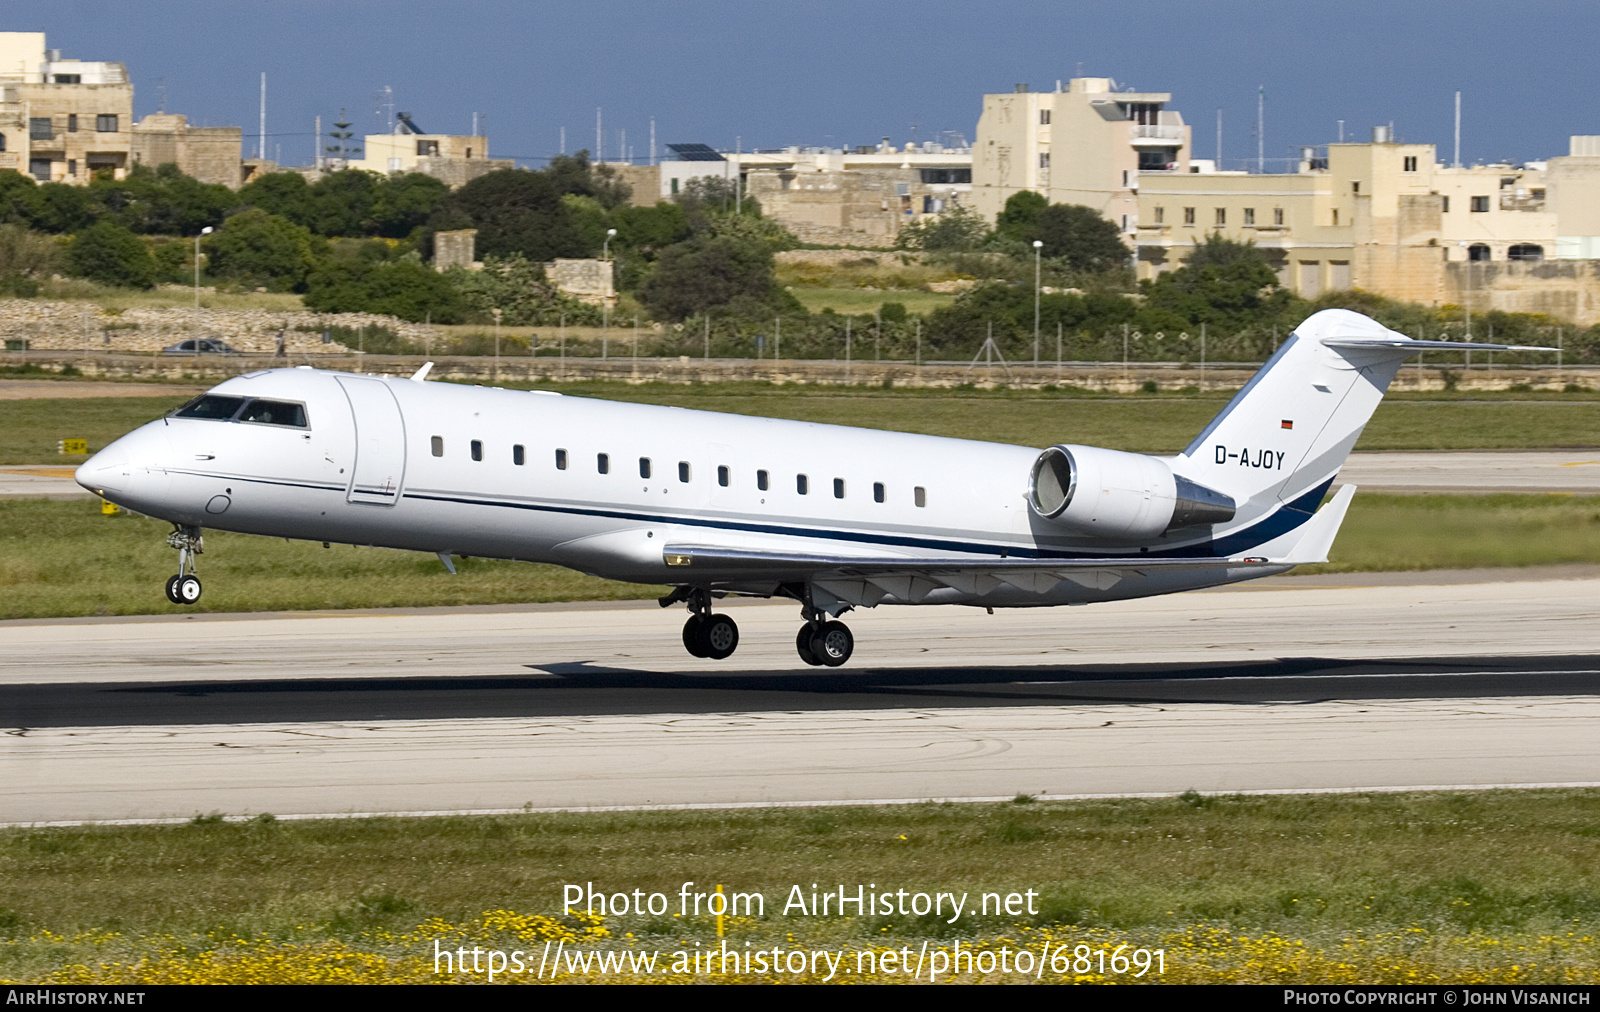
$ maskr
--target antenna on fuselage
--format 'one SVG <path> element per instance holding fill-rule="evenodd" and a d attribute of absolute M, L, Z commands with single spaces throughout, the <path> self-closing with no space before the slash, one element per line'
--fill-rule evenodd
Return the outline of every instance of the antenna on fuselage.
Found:
<path fill-rule="evenodd" d="M 413 382 L 425 382 L 426 378 L 434 363 L 430 361 L 423 364 L 410 378 Z"/>

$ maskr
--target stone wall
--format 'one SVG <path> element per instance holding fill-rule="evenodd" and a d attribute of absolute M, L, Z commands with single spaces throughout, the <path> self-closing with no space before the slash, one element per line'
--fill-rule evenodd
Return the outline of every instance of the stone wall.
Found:
<path fill-rule="evenodd" d="M 0 347 L 10 347 L 13 342 L 25 342 L 30 351 L 59 351 L 105 353 L 160 352 L 163 348 L 194 337 L 221 339 L 240 352 L 273 353 L 279 333 L 283 333 L 289 353 L 298 355 L 344 353 L 350 350 L 337 342 L 322 344 L 322 331 L 326 328 L 381 327 L 418 344 L 430 344 L 439 339 L 438 332 L 426 326 L 376 314 L 323 314 L 304 311 L 287 313 L 262 310 L 234 310 L 171 308 L 128 309 L 113 315 L 83 304 L 4 300 L 0 304 Z"/>
<path fill-rule="evenodd" d="M 558 259 L 544 265 L 547 281 L 559 291 L 590 305 L 615 304 L 617 295 L 614 286 L 612 261 L 595 259 Z"/>
<path fill-rule="evenodd" d="M 434 253 L 433 262 L 436 269 L 442 272 L 456 266 L 471 269 L 482 264 L 476 264 L 475 245 L 476 228 L 434 232 Z"/>
<path fill-rule="evenodd" d="M 1475 312 L 1495 311 L 1545 314 L 1553 318 L 1552 323 L 1570 323 L 1585 327 L 1600 323 L 1600 261 L 1592 260 L 1453 262 L 1444 265 L 1444 301 L 1456 305 L 1465 305 Z"/>
<path fill-rule="evenodd" d="M 741 382 L 892 388 L 954 389 L 959 387 L 1029 389 L 1066 386 L 1096 392 L 1139 393 L 1151 382 L 1162 392 L 1191 388 L 1215 391 L 1237 390 L 1251 378 L 1255 367 L 1233 365 L 1201 370 L 1166 364 L 1099 364 L 982 366 L 942 363 L 919 366 L 903 362 L 846 362 L 835 360 L 777 360 L 674 358 L 560 358 L 545 353 L 537 357 L 437 357 L 430 378 L 480 383 L 616 381 L 630 383 L 661 382 L 687 384 Z M 268 356 L 166 356 L 46 351 L 23 354 L 0 352 L 0 366 L 36 365 L 56 372 L 69 364 L 86 376 L 108 378 L 177 379 L 213 383 L 254 370 L 284 366 L 285 360 Z M 1504 390 L 1516 385 L 1557 392 L 1572 384 L 1600 390 L 1600 367 L 1475 368 L 1418 366 L 1409 363 L 1396 375 L 1391 391 Z M 319 368 L 394 376 L 412 376 L 426 359 L 419 356 L 327 354 L 313 358 L 291 350 L 291 364 L 313 364 Z"/>
<path fill-rule="evenodd" d="M 514 168 L 516 163 L 510 159 L 469 158 L 437 156 L 417 158 L 413 171 L 420 172 L 440 180 L 453 189 L 457 188 L 481 176 L 495 171 Z"/>

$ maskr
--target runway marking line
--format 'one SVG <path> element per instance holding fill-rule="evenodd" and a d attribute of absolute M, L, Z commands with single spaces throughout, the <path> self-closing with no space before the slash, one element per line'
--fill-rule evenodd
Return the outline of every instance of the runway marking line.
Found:
<path fill-rule="evenodd" d="M 8 467 L 0 469 L 0 473 L 11 474 L 18 474 L 57 478 L 73 478 L 76 472 L 76 468 L 58 467 Z"/>

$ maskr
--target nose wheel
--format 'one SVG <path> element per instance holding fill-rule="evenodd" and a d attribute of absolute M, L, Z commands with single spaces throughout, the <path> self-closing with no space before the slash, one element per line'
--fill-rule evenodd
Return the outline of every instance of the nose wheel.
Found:
<path fill-rule="evenodd" d="M 193 604 L 199 600 L 202 592 L 202 585 L 199 579 L 193 574 L 187 575 L 174 575 L 167 580 L 165 588 L 167 598 L 173 603 L 181 605 Z"/>
<path fill-rule="evenodd" d="M 179 573 L 169 578 L 165 585 L 165 593 L 170 602 L 180 605 L 188 605 L 196 603 L 202 595 L 202 585 L 195 572 L 195 559 L 203 550 L 203 538 L 199 528 L 179 526 L 167 537 L 167 544 L 179 552 Z"/>

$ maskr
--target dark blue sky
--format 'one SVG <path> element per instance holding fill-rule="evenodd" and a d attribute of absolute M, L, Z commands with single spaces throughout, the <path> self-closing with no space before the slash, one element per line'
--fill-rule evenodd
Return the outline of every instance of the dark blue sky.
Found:
<path fill-rule="evenodd" d="M 1367 139 L 1372 124 L 1394 122 L 1399 140 L 1437 143 L 1442 159 L 1451 157 L 1453 91 L 1463 91 L 1463 159 L 1517 161 L 1566 153 L 1569 133 L 1600 133 L 1600 93 L 1592 78 L 1600 7 L 1575 0 L 1323 3 L 1198 0 L 1135 3 L 792 0 L 783 3 L 434 0 L 223 0 L 6 0 L 0 30 L 45 31 L 67 57 L 124 61 L 136 84 L 136 114 L 156 111 L 164 78 L 168 108 L 202 124 L 243 126 L 251 154 L 257 129 L 259 74 L 268 73 L 268 157 L 280 149 L 285 164 L 310 163 L 314 116 L 329 124 L 344 106 L 358 133 L 378 131 L 375 93 L 386 84 L 426 132 L 467 133 L 475 111 L 485 115 L 492 155 L 532 160 L 554 154 L 565 125 L 568 151 L 594 147 L 595 106 L 604 107 L 607 156 L 617 155 L 620 128 L 639 160 L 648 150 L 650 116 L 656 117 L 660 143 L 690 141 L 730 147 L 870 143 L 887 134 L 898 143 L 952 129 L 972 138 L 982 96 L 1026 81 L 1039 90 L 1082 71 L 1143 90 L 1168 92 L 1194 128 L 1196 157 L 1214 156 L 1216 110 L 1223 109 L 1225 159 L 1253 158 L 1257 87 L 1267 89 L 1267 157 L 1335 139 L 1340 118 L 1350 139 Z"/>

